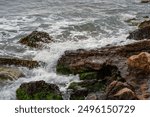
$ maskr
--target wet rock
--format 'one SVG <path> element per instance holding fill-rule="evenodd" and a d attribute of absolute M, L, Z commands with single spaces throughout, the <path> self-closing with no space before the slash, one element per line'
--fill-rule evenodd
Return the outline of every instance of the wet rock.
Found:
<path fill-rule="evenodd" d="M 141 0 L 141 3 L 146 3 L 150 2 L 150 0 Z"/>
<path fill-rule="evenodd" d="M 16 95 L 17 99 L 22 100 L 61 100 L 62 98 L 61 94 L 59 90 L 59 87 L 54 84 L 49 84 L 44 81 L 32 81 L 34 82 L 25 83 L 21 84 L 21 85 L 16 91 Z"/>
<path fill-rule="evenodd" d="M 126 38 L 131 39 L 139 40 L 146 39 L 150 39 L 150 26 L 146 27 L 144 25 L 144 28 L 141 28 L 136 30 L 132 32 L 130 32 L 129 36 Z M 142 26 L 141 25 L 141 27 L 142 27 Z"/>
<path fill-rule="evenodd" d="M 18 70 L 20 69 L 9 67 L 0 67 L 0 81 L 7 80 L 14 80 L 24 76 L 25 75 L 21 72 L 23 71 Z"/>
<path fill-rule="evenodd" d="M 33 60 L 26 60 L 15 58 L 0 58 L 0 65 L 12 65 L 24 67 L 27 67 L 31 69 L 31 68 L 35 68 L 40 66 L 41 65 L 45 63 L 35 61 Z"/>
<path fill-rule="evenodd" d="M 150 27 L 150 20 L 146 20 L 142 22 L 141 22 L 138 27 L 140 29 L 142 29 L 146 27 Z"/>
<path fill-rule="evenodd" d="M 150 79 L 150 75 L 146 74 L 142 72 L 142 73 L 138 70 L 137 69 L 131 70 L 128 64 L 128 58 L 134 55 L 138 55 L 142 52 L 146 52 L 150 53 L 150 40 L 142 40 L 142 41 L 122 46 L 109 47 L 99 48 L 91 50 L 85 50 L 81 49 L 74 51 L 66 51 L 65 53 L 58 61 L 56 71 L 57 69 L 57 73 L 64 74 L 79 74 L 80 79 L 84 81 L 87 79 L 90 80 L 103 81 L 106 87 L 107 86 L 112 82 L 115 80 L 123 82 L 126 82 L 131 83 L 135 91 L 131 90 L 136 93 L 136 94 L 139 98 L 141 95 L 140 99 L 147 99 L 142 96 L 147 94 L 147 98 L 148 100 L 148 88 L 143 91 L 141 89 L 141 85 L 146 84 Z M 90 83 L 88 86 L 92 86 Z M 91 88 L 86 88 L 89 89 Z"/>
<path fill-rule="evenodd" d="M 106 99 L 109 100 L 133 100 L 138 99 L 136 93 L 134 92 L 134 88 L 130 85 L 129 84 L 117 81 L 113 81 L 110 85 L 109 84 L 106 90 Z"/>
<path fill-rule="evenodd" d="M 38 48 L 42 46 L 42 43 L 48 43 L 52 42 L 52 38 L 50 37 L 48 33 L 39 31 L 33 31 L 32 33 L 27 36 L 23 38 L 19 41 L 20 43 L 26 45 L 30 47 Z"/>
<path fill-rule="evenodd" d="M 124 21 L 130 26 L 138 26 L 139 22 L 139 19 L 134 18 L 130 18 L 132 19 L 128 19 Z"/>
<path fill-rule="evenodd" d="M 150 54 L 146 52 L 141 52 L 140 54 L 136 55 L 134 55 L 128 58 L 128 62 L 127 62 L 129 67 L 135 69 L 139 69 L 145 72 L 149 72 L 150 74 Z"/>
<path fill-rule="evenodd" d="M 83 80 L 85 81 L 78 82 L 74 82 L 69 85 L 68 89 L 71 90 L 72 90 L 70 97 L 70 99 L 76 99 L 74 100 L 82 99 L 86 99 L 87 95 L 92 92 L 101 92 L 105 90 L 105 83 L 103 81 L 91 80 Z"/>

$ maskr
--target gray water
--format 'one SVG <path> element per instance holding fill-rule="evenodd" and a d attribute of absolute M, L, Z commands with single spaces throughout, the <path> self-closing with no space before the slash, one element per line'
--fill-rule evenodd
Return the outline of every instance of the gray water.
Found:
<path fill-rule="evenodd" d="M 129 25 L 124 21 L 129 19 L 136 18 L 142 21 L 144 16 L 150 16 L 150 4 L 141 4 L 139 0 L 0 0 L 0 56 L 11 57 L 25 58 L 27 59 L 31 58 L 34 60 L 42 61 L 47 63 L 47 66 L 30 70 L 26 68 L 20 67 L 26 76 L 17 80 L 12 81 L 8 81 L 4 84 L 0 86 L 0 99 L 16 99 L 15 91 L 23 82 L 27 82 L 40 80 L 44 80 L 49 83 L 53 83 L 58 84 L 62 92 L 65 92 L 66 88 L 70 82 L 77 80 L 78 82 L 78 75 L 74 76 L 74 75 L 67 76 L 61 75 L 56 74 L 55 68 L 57 61 L 61 56 L 65 50 L 75 50 L 80 48 L 87 49 L 98 48 L 103 47 L 107 45 L 121 45 L 134 42 L 134 40 L 127 40 L 126 38 L 130 30 L 137 28 Z M 31 49 L 18 43 L 18 40 L 22 37 L 30 33 L 35 30 L 48 32 L 52 36 L 56 43 L 51 43 L 47 45 L 45 49 L 41 50 Z"/>

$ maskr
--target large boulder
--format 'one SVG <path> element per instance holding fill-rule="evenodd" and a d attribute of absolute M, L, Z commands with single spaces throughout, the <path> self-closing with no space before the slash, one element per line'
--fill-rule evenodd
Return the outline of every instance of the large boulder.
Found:
<path fill-rule="evenodd" d="M 22 100 L 60 100 L 62 99 L 62 95 L 61 94 L 58 86 L 54 84 L 49 84 L 44 81 L 32 81 L 34 82 L 25 83 L 21 84 L 21 85 L 16 91 L 16 95 L 17 99 Z"/>
<path fill-rule="evenodd" d="M 33 60 L 25 60 L 17 58 L 6 58 L 2 57 L 4 58 L 0 58 L 0 65 L 6 65 L 4 66 L 8 65 L 12 65 L 24 67 L 27 67 L 31 69 L 31 68 L 35 68 L 40 66 L 40 65 L 45 63 L 35 61 Z"/>
<path fill-rule="evenodd" d="M 140 100 L 141 99 L 148 99 L 149 95 L 148 92 L 149 94 L 148 88 L 147 88 L 143 90 L 141 86 L 142 85 L 146 85 L 146 84 L 150 79 L 150 75 L 142 72 L 139 72 L 137 69 L 131 70 L 129 65 L 128 64 L 128 58 L 132 56 L 133 55 L 137 55 L 141 53 L 142 52 L 146 52 L 150 53 L 150 40 L 142 40 L 144 41 L 137 42 L 130 44 L 122 46 L 109 47 L 99 48 L 91 50 L 85 50 L 81 49 L 74 51 L 66 51 L 62 57 L 58 60 L 56 68 L 57 73 L 62 74 L 68 75 L 71 74 L 79 74 L 80 80 L 84 81 L 87 80 L 91 80 L 102 81 L 106 88 L 111 82 L 115 80 L 125 82 L 129 82 L 134 88 L 135 92 L 139 98 L 141 96 Z M 87 93 L 87 90 L 83 90 L 86 92 L 84 96 L 85 97 L 90 93 L 92 93 L 92 91 Z M 102 89 L 98 87 L 96 88 L 99 88 L 99 91 L 102 91 Z M 90 83 L 86 86 L 92 86 Z M 123 90 L 123 92 L 127 91 L 128 90 Z M 82 90 L 83 88 L 85 89 L 82 85 Z M 88 88 L 86 88 L 86 89 L 90 89 Z"/>
<path fill-rule="evenodd" d="M 0 81 L 7 80 L 14 80 L 24 76 L 24 74 L 22 73 L 23 72 L 18 69 L 19 68 L 6 67 L 0 67 Z"/>
<path fill-rule="evenodd" d="M 52 38 L 50 37 L 48 33 L 39 31 L 33 31 L 32 33 L 27 36 L 23 38 L 19 41 L 20 43 L 26 45 L 30 47 L 37 48 L 41 47 L 43 43 L 48 43 L 52 42 Z"/>

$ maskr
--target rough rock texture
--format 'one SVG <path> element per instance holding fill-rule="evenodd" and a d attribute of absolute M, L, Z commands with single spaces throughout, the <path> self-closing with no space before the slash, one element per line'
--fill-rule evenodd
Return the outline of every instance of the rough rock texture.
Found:
<path fill-rule="evenodd" d="M 143 70 L 145 72 L 150 73 L 150 54 L 146 52 L 141 52 L 140 54 L 136 55 L 134 55 L 128 58 L 128 62 L 127 62 L 129 67 L 131 68 Z"/>
<path fill-rule="evenodd" d="M 39 64 L 44 64 L 44 63 L 31 60 L 26 60 L 15 58 L 0 58 L 0 65 L 12 65 L 25 67 L 32 68 L 38 67 L 41 65 Z"/>
<path fill-rule="evenodd" d="M 140 54 L 142 52 L 150 52 L 150 42 L 149 40 L 146 40 L 138 42 L 132 44 L 124 45 L 126 46 L 108 47 L 98 49 L 88 50 L 84 50 L 80 49 L 75 51 L 66 51 L 65 53 L 58 61 L 56 68 L 57 73 L 64 74 L 79 74 L 80 79 L 83 80 L 92 80 L 94 79 L 98 81 L 99 80 L 105 81 L 104 83 L 106 87 L 113 81 L 115 80 L 119 81 L 126 82 L 133 86 L 135 92 L 137 96 L 141 99 L 148 99 L 149 95 L 150 92 L 148 91 L 149 87 L 143 88 L 142 88 L 145 84 L 145 86 L 149 86 L 148 83 L 150 79 L 150 75 L 142 72 L 141 71 L 134 68 L 132 69 L 128 66 L 127 61 L 129 57 Z"/>
<path fill-rule="evenodd" d="M 52 42 L 52 38 L 50 37 L 48 33 L 44 32 L 37 31 L 33 31 L 32 33 L 25 37 L 20 40 L 19 42 L 30 47 L 38 48 L 42 46 L 42 43 L 48 43 Z"/>
<path fill-rule="evenodd" d="M 16 68 L 6 67 L 0 67 L 0 80 L 9 80 L 7 79 L 12 80 L 17 79 L 24 76 L 24 75 L 20 70 Z"/>
<path fill-rule="evenodd" d="M 146 27 L 145 25 L 144 28 L 141 28 L 134 31 L 130 33 L 128 37 L 126 38 L 131 39 L 139 40 L 146 39 L 150 39 L 150 26 Z M 142 27 L 142 26 L 141 25 L 141 27 Z"/>
<path fill-rule="evenodd" d="M 32 82 L 20 84 L 22 85 L 17 89 L 16 94 L 17 99 L 22 100 L 61 100 L 62 98 L 61 94 L 59 90 L 59 87 L 54 84 L 49 84 L 44 81 L 34 81 Z"/>
<path fill-rule="evenodd" d="M 147 27 L 150 27 L 150 20 L 146 20 L 142 22 L 141 22 L 138 27 L 140 29 Z"/>
<path fill-rule="evenodd" d="M 106 90 L 106 99 L 109 100 L 134 100 L 138 99 L 138 98 L 134 91 L 134 88 L 130 85 L 129 84 L 118 81 L 114 81 L 109 85 L 108 86 Z"/>

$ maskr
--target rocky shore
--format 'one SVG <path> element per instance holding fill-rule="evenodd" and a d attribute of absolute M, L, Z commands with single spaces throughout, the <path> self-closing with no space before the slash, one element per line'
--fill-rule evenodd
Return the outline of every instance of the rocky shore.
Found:
<path fill-rule="evenodd" d="M 80 80 L 77 82 L 71 82 L 67 88 L 67 92 L 70 92 L 70 99 L 73 100 L 143 100 L 150 99 L 150 45 L 150 20 L 148 19 L 138 24 L 137 29 L 129 33 L 127 39 L 137 40 L 136 42 L 127 45 L 119 46 L 108 46 L 101 48 L 97 48 L 89 50 L 80 49 L 76 50 L 69 50 L 65 52 L 57 62 L 56 69 L 57 74 L 66 75 L 78 75 Z M 38 81 L 34 81 L 26 83 L 21 84 L 20 86 L 16 91 L 16 98 L 20 100 L 62 100 L 63 96 L 59 88 L 56 84 L 49 84 L 42 80 Z M 17 58 L 12 58 L 0 57 L 0 82 L 11 80 L 16 80 L 25 76 L 19 67 L 25 67 L 29 69 L 32 69 L 46 65 L 41 61 L 29 60 Z M 54 41 L 53 39 L 48 33 L 39 31 L 33 31 L 27 36 L 20 39 L 18 43 L 22 44 L 32 49 L 42 49 L 45 45 Z M 149 0 L 142 0 L 141 3 L 146 3 L 150 2 Z"/>

